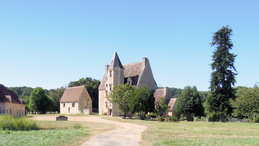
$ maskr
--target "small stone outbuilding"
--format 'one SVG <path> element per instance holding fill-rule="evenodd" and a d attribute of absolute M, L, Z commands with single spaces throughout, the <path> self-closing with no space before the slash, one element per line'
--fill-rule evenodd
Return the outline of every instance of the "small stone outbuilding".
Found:
<path fill-rule="evenodd" d="M 61 99 L 60 100 L 60 114 L 91 114 L 92 112 L 92 101 L 90 96 L 88 92 L 84 86 L 79 86 L 75 87 L 70 87 L 66 88 Z"/>

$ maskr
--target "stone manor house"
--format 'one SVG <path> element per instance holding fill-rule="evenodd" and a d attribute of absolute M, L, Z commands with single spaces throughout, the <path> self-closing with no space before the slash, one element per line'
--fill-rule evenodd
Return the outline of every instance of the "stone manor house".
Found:
<path fill-rule="evenodd" d="M 120 85 L 128 83 L 139 88 L 145 85 L 149 88 L 147 89 L 154 91 L 154 95 L 156 99 L 156 102 L 161 97 L 167 98 L 168 99 L 164 101 L 168 104 L 166 101 L 168 101 L 169 103 L 170 93 L 167 91 L 170 89 L 166 88 L 158 88 L 155 80 L 152 73 L 151 66 L 148 59 L 143 57 L 142 61 L 133 63 L 126 64 L 122 64 L 116 52 L 114 54 L 110 65 L 105 65 L 105 73 L 103 78 L 99 87 L 99 115 L 103 115 L 106 114 L 109 116 L 118 116 L 121 114 L 119 110 L 116 105 L 114 105 L 108 101 L 107 96 L 112 93 L 111 92 L 113 89 L 114 85 Z"/>

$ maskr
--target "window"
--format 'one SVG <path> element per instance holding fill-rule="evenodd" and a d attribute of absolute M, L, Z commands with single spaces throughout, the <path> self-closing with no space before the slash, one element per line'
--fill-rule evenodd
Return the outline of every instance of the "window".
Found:
<path fill-rule="evenodd" d="M 75 103 L 73 101 L 72 106 L 73 107 L 75 107 Z"/>
<path fill-rule="evenodd" d="M 112 91 L 112 84 L 110 84 L 110 91 Z"/>
<path fill-rule="evenodd" d="M 108 72 L 110 73 L 110 77 L 112 77 L 112 71 Z"/>
<path fill-rule="evenodd" d="M 65 103 L 63 103 L 63 108 L 65 108 Z"/>

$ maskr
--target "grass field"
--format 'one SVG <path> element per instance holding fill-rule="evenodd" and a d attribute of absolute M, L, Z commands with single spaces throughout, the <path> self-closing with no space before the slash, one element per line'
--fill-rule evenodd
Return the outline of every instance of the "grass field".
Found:
<path fill-rule="evenodd" d="M 115 128 L 117 126 L 107 124 L 105 125 L 100 123 L 86 122 L 64 121 L 36 121 L 37 126 L 42 130 L 21 131 L 1 130 L 0 131 L 0 146 L 3 145 L 8 146 L 29 145 L 33 146 L 38 145 L 80 145 L 87 140 L 93 136 L 102 132 Z M 40 116 L 44 117 L 45 115 L 33 115 L 34 116 Z M 57 115 L 47 115 L 48 116 L 59 116 Z M 82 114 L 77 116 L 82 117 Z M 28 117 L 29 119 L 32 115 L 30 115 Z"/>
<path fill-rule="evenodd" d="M 228 123 L 214 122 L 216 123 L 210 122 L 189 122 L 185 121 L 177 122 L 169 122 L 147 121 L 143 121 L 135 119 L 128 119 L 124 120 L 119 117 L 108 117 L 104 119 L 114 120 L 118 121 L 134 123 L 144 125 L 148 127 L 146 131 L 143 132 L 142 138 L 141 145 L 185 145 L 229 145 L 259 145 L 259 123 L 234 123 L 226 122 Z"/>
<path fill-rule="evenodd" d="M 189 122 L 185 121 L 177 122 L 168 122 L 146 121 L 135 119 L 122 119 L 119 117 L 105 117 L 105 119 L 113 120 L 123 122 L 134 123 L 147 126 L 147 130 L 143 132 L 141 143 L 142 146 L 151 145 L 222 145 L 259 145 L 259 123 L 234 123 L 228 122 L 224 123 L 218 122 Z M 35 121 L 41 130 L 23 131 L 18 131 L 0 130 L 0 145 L 71 145 L 81 145 L 85 141 L 98 134 L 117 127 L 114 125 L 104 124 L 100 123 L 80 121 L 76 122 L 72 121 Z M 45 115 L 36 115 L 40 117 Z M 50 115 L 54 117 L 58 115 Z M 78 117 L 82 117 L 82 115 L 78 115 Z"/>

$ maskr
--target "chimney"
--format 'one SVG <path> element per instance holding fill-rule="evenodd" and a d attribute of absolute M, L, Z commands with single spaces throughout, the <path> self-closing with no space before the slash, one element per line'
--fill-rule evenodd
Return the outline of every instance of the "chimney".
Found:
<path fill-rule="evenodd" d="M 145 57 L 143 57 L 142 62 L 144 65 L 145 67 L 147 64 L 148 59 Z"/>
<path fill-rule="evenodd" d="M 107 74 L 109 66 L 109 65 L 105 65 L 105 71 Z"/>

